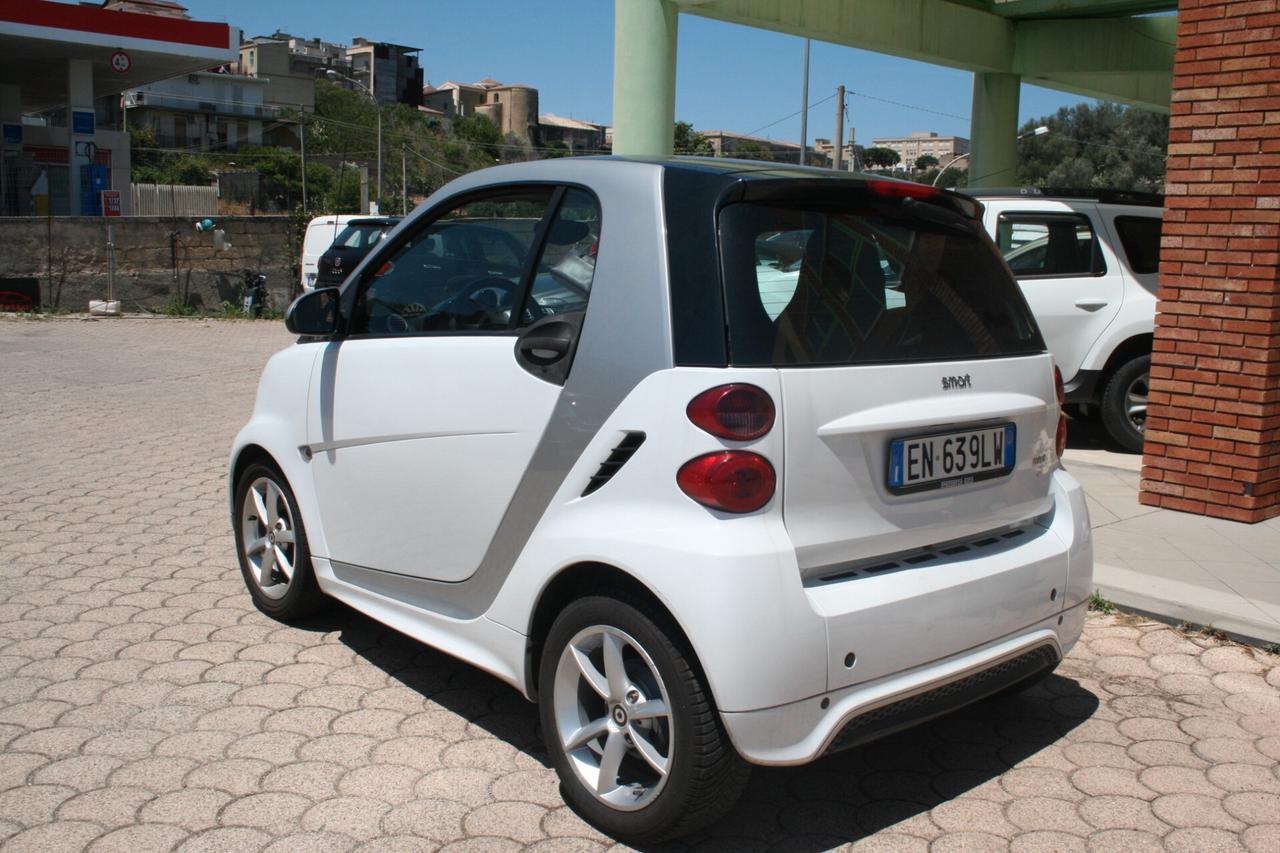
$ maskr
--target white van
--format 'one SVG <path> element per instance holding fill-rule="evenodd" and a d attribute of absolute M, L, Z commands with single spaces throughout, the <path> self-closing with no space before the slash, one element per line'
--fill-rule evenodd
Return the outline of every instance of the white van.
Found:
<path fill-rule="evenodd" d="M 314 218 L 308 223 L 304 237 L 301 256 L 301 285 L 304 292 L 314 289 L 318 273 L 318 263 L 321 256 L 330 246 L 349 221 L 361 217 L 361 214 L 342 214 L 338 215 L 325 215 Z"/>

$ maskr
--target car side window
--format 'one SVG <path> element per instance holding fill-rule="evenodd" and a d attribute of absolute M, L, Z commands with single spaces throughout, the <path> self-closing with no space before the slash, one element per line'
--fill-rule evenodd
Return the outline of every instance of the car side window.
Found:
<path fill-rule="evenodd" d="M 1138 216 L 1117 216 L 1114 221 L 1115 227 L 1126 256 L 1134 273 L 1139 274 L 1157 273 L 1159 269 L 1162 222 L 1160 217 Z"/>
<path fill-rule="evenodd" d="M 523 326 L 541 317 L 585 310 L 594 275 L 601 224 L 600 208 L 595 198 L 583 189 L 569 188 L 565 193 L 547 233 L 535 271 L 530 295 L 521 314 L 519 325 Z"/>
<path fill-rule="evenodd" d="M 997 224 L 996 242 L 1003 257 L 1017 278 L 1085 277 L 1102 275 L 1107 271 L 1099 243 L 1089 218 L 1080 214 L 1050 214 L 1015 213 L 1000 215 Z"/>
<path fill-rule="evenodd" d="M 409 237 L 363 284 L 357 297 L 350 325 L 351 334 L 404 335 L 438 332 L 466 333 L 504 331 L 511 327 L 512 306 L 519 300 L 521 279 L 538 227 L 546 213 L 553 191 L 551 187 L 515 188 L 459 203 Z"/>

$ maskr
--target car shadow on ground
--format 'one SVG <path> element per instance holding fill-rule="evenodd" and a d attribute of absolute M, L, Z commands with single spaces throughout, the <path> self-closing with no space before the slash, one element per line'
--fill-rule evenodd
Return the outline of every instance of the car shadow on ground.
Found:
<path fill-rule="evenodd" d="M 1019 695 L 987 700 L 875 742 L 820 759 L 800 768 L 756 768 L 739 804 L 719 823 L 682 841 L 645 848 L 654 851 L 700 849 L 793 851 L 797 853 L 817 853 L 895 827 L 909 834 L 912 820 L 925 819 L 924 835 L 937 831 L 924 817 L 933 809 L 972 791 L 966 805 L 976 815 L 995 809 L 1014 792 L 1001 789 L 1000 777 L 1019 765 L 1036 766 L 1035 756 L 1091 717 L 1099 705 L 1097 697 L 1069 678 L 1054 675 Z M 329 611 L 296 627 L 339 634 L 341 642 L 396 681 L 467 721 L 467 726 L 498 738 L 549 768 L 539 729 L 537 709 L 513 688 L 494 677 L 336 603 Z"/>

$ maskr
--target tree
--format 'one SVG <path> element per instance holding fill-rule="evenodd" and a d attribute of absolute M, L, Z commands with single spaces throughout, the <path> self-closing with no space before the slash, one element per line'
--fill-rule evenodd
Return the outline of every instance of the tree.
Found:
<path fill-rule="evenodd" d="M 1018 144 L 1017 181 L 1024 186 L 1053 187 L 1081 189 L 1123 189 L 1158 192 L 1163 188 L 1169 116 L 1108 103 L 1093 105 L 1082 103 L 1072 107 L 1063 107 L 1054 115 L 1030 120 L 1020 130 L 1028 134 L 1041 124 L 1049 128 L 1050 134 L 1024 137 Z"/>
<path fill-rule="evenodd" d="M 673 150 L 675 154 L 706 156 L 714 156 L 714 148 L 704 135 L 694 130 L 691 124 L 687 122 L 677 121 L 674 126 L 673 139 Z"/>
<path fill-rule="evenodd" d="M 925 171 L 939 165 L 939 160 L 935 156 L 926 154 L 916 158 L 915 163 L 915 169 L 919 171 Z"/>
<path fill-rule="evenodd" d="M 882 169 L 888 168 L 898 164 L 901 159 L 900 155 L 892 149 L 881 147 L 869 147 L 863 153 L 863 159 L 866 164 L 870 166 Z"/>
<path fill-rule="evenodd" d="M 774 157 L 770 146 L 757 140 L 744 140 L 737 143 L 732 150 L 733 157 L 740 159 L 764 161 L 773 161 Z"/>

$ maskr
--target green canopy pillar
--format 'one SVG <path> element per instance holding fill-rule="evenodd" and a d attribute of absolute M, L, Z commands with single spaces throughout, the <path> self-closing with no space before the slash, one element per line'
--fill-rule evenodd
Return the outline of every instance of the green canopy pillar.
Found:
<path fill-rule="evenodd" d="M 1016 153 L 1020 87 L 1020 75 L 1003 73 L 975 72 L 971 126 L 971 151 L 969 173 L 969 187 L 1012 186 L 1016 184 Z"/>
<path fill-rule="evenodd" d="M 668 155 L 672 153 L 675 110 L 675 81 L 678 9 L 672 0 L 615 0 L 615 34 L 613 112 L 614 118 L 613 153 L 624 155 Z"/>

